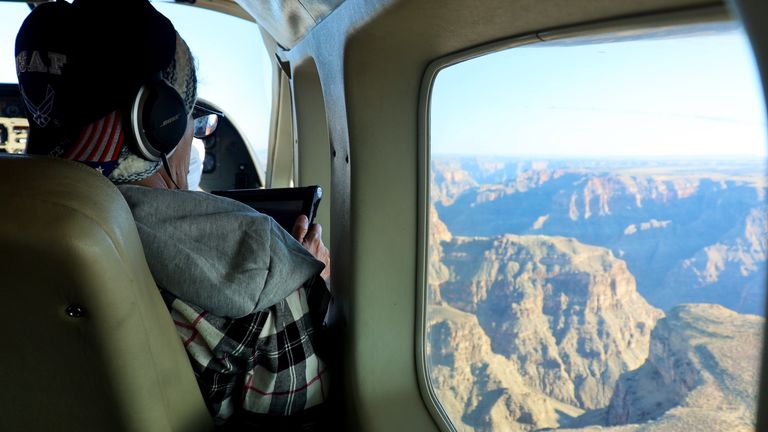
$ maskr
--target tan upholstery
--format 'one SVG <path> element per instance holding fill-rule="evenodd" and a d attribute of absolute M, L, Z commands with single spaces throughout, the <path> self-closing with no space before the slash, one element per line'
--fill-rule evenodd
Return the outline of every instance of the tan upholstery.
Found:
<path fill-rule="evenodd" d="M 129 208 L 116 188 L 102 176 L 84 165 L 56 159 L 0 156 L 0 261 L 2 265 L 0 332 L 0 431 L 195 431 L 213 428 L 183 348 L 149 271 Z M 72 305 L 84 308 L 85 316 L 72 318 L 66 311 Z"/>

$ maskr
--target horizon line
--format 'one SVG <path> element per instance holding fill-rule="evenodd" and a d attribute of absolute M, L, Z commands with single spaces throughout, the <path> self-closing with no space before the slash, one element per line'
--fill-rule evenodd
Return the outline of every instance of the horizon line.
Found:
<path fill-rule="evenodd" d="M 592 161 L 610 160 L 613 161 L 631 161 L 635 160 L 642 161 L 716 161 L 720 160 L 729 161 L 768 162 L 768 154 L 759 155 L 753 154 L 726 154 L 722 155 L 716 154 L 692 155 L 634 155 L 630 154 L 626 155 L 518 155 L 514 154 L 470 153 L 432 152 L 430 157 L 450 157 L 473 158 L 498 158 L 532 160 L 550 160 L 571 161 L 575 160 Z"/>

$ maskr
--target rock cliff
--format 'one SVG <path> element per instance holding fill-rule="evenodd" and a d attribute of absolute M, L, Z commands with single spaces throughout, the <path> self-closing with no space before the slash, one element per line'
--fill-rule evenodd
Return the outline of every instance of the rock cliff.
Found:
<path fill-rule="evenodd" d="M 430 307 L 428 311 L 428 335 L 427 354 L 431 379 L 439 400 L 459 431 L 529 431 L 544 427 L 556 427 L 562 419 L 576 417 L 584 411 L 568 405 L 535 390 L 527 387 L 515 364 L 506 358 L 492 351 L 490 340 L 481 328 L 475 316 L 445 305 Z"/>
<path fill-rule="evenodd" d="M 760 345 L 764 319 L 760 317 L 736 313 L 721 306 L 709 304 L 679 305 L 658 323 L 652 334 L 649 357 L 642 367 L 621 376 L 607 409 L 587 413 L 576 419 L 563 422 L 574 429 L 563 430 L 642 431 L 688 432 L 693 431 L 753 431 L 755 422 L 759 364 L 759 350 L 754 348 Z"/>
<path fill-rule="evenodd" d="M 580 409 L 593 409 L 608 405 L 615 382 L 622 373 L 640 366 L 647 357 L 650 333 L 661 313 L 650 305 L 637 293 L 634 280 L 623 261 L 616 258 L 606 249 L 584 245 L 572 239 L 507 235 L 494 238 L 455 238 L 443 244 L 443 262 L 451 277 L 440 285 L 441 298 L 449 305 L 464 312 L 474 314 L 482 330 L 489 340 L 491 351 L 507 359 L 509 366 L 518 373 L 525 387 Z"/>
<path fill-rule="evenodd" d="M 564 166 L 557 163 L 453 161 L 439 163 L 433 181 L 444 183 L 435 192 L 430 217 L 427 348 L 430 377 L 439 399 L 458 430 L 507 431 L 563 430 L 629 432 L 753 431 L 763 318 L 736 312 L 762 313 L 768 238 L 764 174 L 745 173 L 741 168 L 726 172 L 713 165 L 711 173 L 694 163 L 678 173 L 648 163 L 612 165 L 596 173 L 593 166 Z M 669 309 L 667 316 L 644 300 L 647 295 L 651 303 Z"/>
<path fill-rule="evenodd" d="M 675 407 L 675 415 L 680 416 L 689 411 L 693 417 L 698 410 L 719 412 L 722 420 L 731 419 L 735 425 L 752 426 L 756 415 L 756 392 L 760 359 L 755 347 L 760 345 L 763 320 L 757 316 L 738 314 L 719 305 L 697 304 L 678 306 L 659 322 L 652 335 L 649 358 L 641 368 L 624 376 L 619 381 L 607 411 L 607 424 L 641 423 L 659 418 L 669 410 Z"/>

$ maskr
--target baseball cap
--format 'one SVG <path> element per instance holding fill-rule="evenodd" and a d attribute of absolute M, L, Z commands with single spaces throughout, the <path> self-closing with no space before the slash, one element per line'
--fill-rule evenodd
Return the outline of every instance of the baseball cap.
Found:
<path fill-rule="evenodd" d="M 133 96 L 143 84 L 153 79 L 173 61 L 176 45 L 176 32 L 170 21 L 154 9 L 147 0 L 76 0 L 71 4 L 61 0 L 42 4 L 33 9 L 22 25 L 17 36 L 15 50 L 17 72 L 20 88 L 30 122 L 30 133 L 27 152 L 34 154 L 62 155 L 86 126 L 116 111 L 125 110 Z"/>

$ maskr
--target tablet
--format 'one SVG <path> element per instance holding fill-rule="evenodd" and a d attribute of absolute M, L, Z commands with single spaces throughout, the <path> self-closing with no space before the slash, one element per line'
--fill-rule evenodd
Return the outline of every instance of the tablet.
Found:
<path fill-rule="evenodd" d="M 210 193 L 236 200 L 248 205 L 258 211 L 274 218 L 284 229 L 290 233 L 298 216 L 302 214 L 307 216 L 311 224 L 314 220 L 322 195 L 322 188 L 318 185 L 305 187 L 261 189 L 246 189 L 215 191 Z"/>

